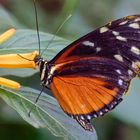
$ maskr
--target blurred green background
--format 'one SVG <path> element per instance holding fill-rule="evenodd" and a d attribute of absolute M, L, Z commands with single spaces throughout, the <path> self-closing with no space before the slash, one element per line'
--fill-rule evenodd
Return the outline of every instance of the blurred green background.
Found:
<path fill-rule="evenodd" d="M 105 24 L 110 21 L 127 15 L 136 14 L 140 13 L 140 1 L 138 0 L 128 1 L 130 0 L 119 0 L 115 1 L 111 0 L 64 0 L 37 0 L 37 4 L 39 19 L 39 25 L 40 31 L 47 32 L 54 34 L 58 28 L 60 24 L 64 21 L 69 14 L 73 14 L 72 15 L 71 19 L 66 23 L 58 34 L 60 36 L 69 40 L 74 40 L 100 26 Z M 97 132 L 98 138 L 100 140 L 140 140 L 140 113 L 139 109 L 140 105 L 140 89 L 139 85 L 140 83 L 138 80 L 134 80 L 128 96 L 124 97 L 124 102 L 118 106 L 118 108 L 101 118 L 96 119 L 92 122 Z M 5 104 L 3 100 L 0 100 L 0 138 L 3 140 L 8 140 L 12 139 L 16 140 L 20 139 L 27 140 L 50 140 L 61 139 L 55 137 L 44 129 L 35 129 L 20 118 L 15 111 Z M 32 0 L 0 0 L 1 8 L 4 8 L 12 17 L 13 21 L 11 21 L 11 24 L 7 23 L 2 23 L 5 21 L 1 19 L 0 23 L 8 25 L 6 26 L 0 26 L 0 31 L 4 31 L 9 26 L 13 26 L 19 29 L 36 29 L 35 24 L 35 17 L 33 4 Z M 31 81 L 35 80 L 38 81 L 39 77 L 35 76 L 31 76 L 26 82 L 28 86 L 33 86 Z M 0 11 L 0 17 L 1 15 L 1 9 Z M 33 78 L 36 77 L 36 79 Z"/>

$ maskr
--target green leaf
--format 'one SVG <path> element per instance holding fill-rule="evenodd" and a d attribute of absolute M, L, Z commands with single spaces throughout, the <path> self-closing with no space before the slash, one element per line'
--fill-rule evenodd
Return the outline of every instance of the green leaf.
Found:
<path fill-rule="evenodd" d="M 25 29 L 21 30 L 16 30 L 16 34 L 10 39 L 3 44 L 2 45 L 0 48 L 0 54 L 11 53 L 26 53 L 34 51 L 39 49 L 38 43 L 37 32 L 33 30 L 30 30 Z M 49 46 L 48 45 L 48 44 L 53 37 L 54 35 L 47 33 L 40 32 L 41 49 L 42 51 L 47 48 L 46 52 L 43 57 L 47 57 L 48 61 L 49 60 L 57 53 L 62 49 L 67 46 L 70 42 L 62 38 L 55 36 L 55 37 Z"/>
<path fill-rule="evenodd" d="M 3 100 L 20 114 L 22 118 L 32 125 L 37 128 L 44 127 L 48 129 L 56 136 L 62 137 L 63 139 L 72 140 L 97 140 L 97 138 L 95 130 L 94 129 L 94 133 L 85 131 L 76 121 L 66 115 L 60 108 L 55 99 L 44 93 L 40 98 L 38 103 L 35 107 L 34 104 L 34 102 L 37 96 L 40 91 L 35 90 L 30 88 L 27 88 L 23 87 L 20 91 L 16 91 L 8 89 L 1 88 L 0 92 L 0 96 Z M 29 110 L 32 108 L 33 106 L 33 108 L 30 118 L 28 115 Z"/>

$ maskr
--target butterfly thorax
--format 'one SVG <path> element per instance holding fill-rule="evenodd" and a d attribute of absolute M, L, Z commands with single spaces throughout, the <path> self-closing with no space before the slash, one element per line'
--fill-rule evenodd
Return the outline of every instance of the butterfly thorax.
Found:
<path fill-rule="evenodd" d="M 39 56 L 37 56 L 34 61 L 39 68 L 41 82 L 41 86 L 42 85 L 47 87 L 50 83 L 52 78 L 52 75 L 50 73 L 51 66 L 49 64 L 47 60 L 45 60 Z"/>

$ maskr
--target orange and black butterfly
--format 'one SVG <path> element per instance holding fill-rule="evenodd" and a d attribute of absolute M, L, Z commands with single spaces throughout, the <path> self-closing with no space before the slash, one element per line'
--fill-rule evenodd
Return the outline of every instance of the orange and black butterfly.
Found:
<path fill-rule="evenodd" d="M 40 56 L 36 57 L 34 61 L 39 66 L 40 70 L 41 83 L 45 87 L 49 86 L 58 102 L 65 113 L 76 120 L 82 127 L 86 130 L 92 131 L 91 119 L 101 116 L 111 110 L 122 101 L 122 97 L 127 91 L 132 78 L 139 74 L 140 70 L 140 15 L 134 15 L 126 17 L 113 21 L 108 24 L 93 31 L 69 45 L 65 48 L 59 53 L 50 61 L 43 60 Z"/>

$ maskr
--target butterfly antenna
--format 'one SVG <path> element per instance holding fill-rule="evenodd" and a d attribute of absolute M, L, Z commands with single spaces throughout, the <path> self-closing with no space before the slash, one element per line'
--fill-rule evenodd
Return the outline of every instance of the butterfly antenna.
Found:
<path fill-rule="evenodd" d="M 37 10 L 36 5 L 36 1 L 34 0 L 33 1 L 35 14 L 36 26 L 38 39 L 39 51 L 39 56 L 40 54 L 40 36 L 39 31 L 38 18 Z M 17 54 L 17 55 L 26 60 L 30 61 L 34 61 L 35 60 L 31 60 L 26 58 L 19 54 Z"/>
<path fill-rule="evenodd" d="M 41 57 L 43 54 L 47 49 L 54 39 L 57 34 L 61 29 L 66 22 L 70 19 L 72 15 L 70 13 L 66 18 L 58 28 L 55 33 L 51 39 L 48 43 L 46 48 L 41 52 Z"/>
<path fill-rule="evenodd" d="M 41 95 L 44 89 L 44 85 L 41 90 L 34 103 L 34 104 L 29 111 L 28 114 L 29 118 L 31 115 L 31 111 L 32 113 L 33 108 L 37 103 L 39 99 L 39 98 Z"/>
<path fill-rule="evenodd" d="M 18 56 L 26 60 L 30 61 L 34 61 L 35 60 L 28 59 L 24 57 L 20 54 L 17 54 Z"/>
<path fill-rule="evenodd" d="M 35 17 L 36 27 L 38 40 L 39 50 L 39 56 L 40 54 L 40 50 L 41 48 L 40 45 L 41 47 L 40 42 L 40 38 L 39 29 L 38 16 L 36 4 L 36 0 L 33 0 L 34 5 Z"/>

